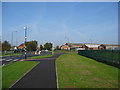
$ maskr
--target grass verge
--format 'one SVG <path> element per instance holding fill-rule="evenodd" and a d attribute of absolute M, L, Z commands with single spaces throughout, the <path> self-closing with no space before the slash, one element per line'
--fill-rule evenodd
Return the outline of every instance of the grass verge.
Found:
<path fill-rule="evenodd" d="M 77 51 L 65 50 L 57 50 L 53 52 L 60 53 L 79 53 Z"/>
<path fill-rule="evenodd" d="M 42 58 L 51 57 L 55 55 L 45 55 L 43 56 L 37 56 L 27 58 L 29 59 L 37 59 Z"/>
<path fill-rule="evenodd" d="M 23 55 L 19 53 L 13 53 L 13 54 L 1 55 L 4 56 L 8 56 L 19 55 Z"/>
<path fill-rule="evenodd" d="M 17 61 L 19 62 L 14 62 L 5 66 L 2 67 L 2 88 L 7 88 L 11 87 L 14 83 L 24 75 L 25 75 L 27 71 L 31 70 L 34 66 L 38 64 L 38 62 L 34 62 L 24 61 Z"/>
<path fill-rule="evenodd" d="M 66 54 L 62 55 L 58 58 L 56 62 L 57 66 L 58 83 L 59 88 L 118 88 L 118 73 L 119 69 L 105 64 L 101 63 L 89 58 L 75 54 Z"/>

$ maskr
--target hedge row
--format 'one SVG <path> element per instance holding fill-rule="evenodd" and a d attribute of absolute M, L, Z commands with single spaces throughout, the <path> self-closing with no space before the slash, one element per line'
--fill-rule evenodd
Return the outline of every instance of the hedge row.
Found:
<path fill-rule="evenodd" d="M 120 50 L 78 50 L 78 54 L 81 55 L 94 59 L 98 61 L 102 62 L 115 66 L 119 68 L 120 60 Z"/>

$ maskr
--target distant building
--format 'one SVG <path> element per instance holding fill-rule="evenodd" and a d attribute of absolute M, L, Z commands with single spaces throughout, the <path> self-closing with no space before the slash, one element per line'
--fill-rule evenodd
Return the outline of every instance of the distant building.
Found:
<path fill-rule="evenodd" d="M 64 50 L 120 50 L 120 45 L 116 45 L 104 44 L 97 44 L 91 43 L 93 44 L 87 43 L 86 44 L 80 43 L 66 43 L 66 44 L 61 46 L 61 49 Z"/>
<path fill-rule="evenodd" d="M 63 45 L 59 48 L 62 50 L 70 50 L 70 47 L 67 45 Z"/>
<path fill-rule="evenodd" d="M 69 46 L 70 48 L 70 50 L 84 50 L 83 45 L 85 44 L 77 43 L 66 43 L 65 45 Z"/>
<path fill-rule="evenodd" d="M 84 44 L 82 47 L 83 48 L 85 49 L 83 50 L 88 50 L 89 47 Z"/>
<path fill-rule="evenodd" d="M 18 49 L 17 46 L 12 46 L 10 50 L 17 50 Z"/>
<path fill-rule="evenodd" d="M 93 50 L 98 50 L 98 47 L 101 45 L 99 44 L 86 44 L 84 45 L 88 47 L 88 49 Z"/>
<path fill-rule="evenodd" d="M 106 50 L 106 45 L 100 44 L 102 45 L 98 46 L 98 49 L 101 50 Z"/>
<path fill-rule="evenodd" d="M 25 48 L 25 43 L 23 43 L 17 47 L 19 48 L 17 49 L 21 49 Z"/>
<path fill-rule="evenodd" d="M 106 45 L 106 49 L 109 50 L 120 50 L 120 45 L 107 44 Z"/>

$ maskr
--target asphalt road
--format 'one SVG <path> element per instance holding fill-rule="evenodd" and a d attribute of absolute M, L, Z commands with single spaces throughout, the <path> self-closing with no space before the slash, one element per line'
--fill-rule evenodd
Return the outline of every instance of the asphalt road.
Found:
<path fill-rule="evenodd" d="M 8 64 L 12 62 L 15 62 L 25 58 L 25 55 L 24 54 L 20 55 L 6 56 L 0 57 L 0 65 L 4 65 Z M 30 53 L 27 53 L 27 57 L 37 56 L 48 55 L 53 54 L 50 52 L 46 52 L 42 51 L 40 55 L 34 55 Z"/>
<path fill-rule="evenodd" d="M 16 83 L 10 88 L 52 88 L 57 89 L 57 85 L 56 74 L 56 69 L 55 62 L 56 58 L 57 58 L 61 55 L 60 53 L 54 56 L 49 58 L 50 59 L 46 58 L 48 59 L 45 58 L 38 60 L 39 59 L 35 60 L 31 60 L 29 61 L 34 61 L 41 62 L 36 66 L 29 72 L 24 76 Z"/>

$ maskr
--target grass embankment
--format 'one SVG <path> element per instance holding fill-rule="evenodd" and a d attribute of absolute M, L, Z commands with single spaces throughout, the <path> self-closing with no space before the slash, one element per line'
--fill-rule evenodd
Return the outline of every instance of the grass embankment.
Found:
<path fill-rule="evenodd" d="M 53 55 L 46 55 L 42 56 L 38 56 L 30 57 L 27 59 L 37 59 L 50 57 L 55 56 Z"/>
<path fill-rule="evenodd" d="M 57 62 L 57 66 L 58 82 L 59 88 L 118 88 L 118 71 L 119 69 L 105 64 L 101 63 L 89 58 L 82 56 L 74 54 L 66 54 L 62 55 L 57 59 L 56 64 Z"/>
<path fill-rule="evenodd" d="M 24 75 L 36 65 L 38 64 L 38 62 L 34 62 L 24 61 L 17 61 L 19 62 L 14 62 L 5 66 L 2 67 L 2 88 L 8 88 L 12 85 Z"/>

